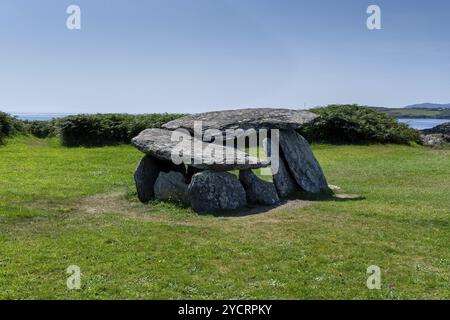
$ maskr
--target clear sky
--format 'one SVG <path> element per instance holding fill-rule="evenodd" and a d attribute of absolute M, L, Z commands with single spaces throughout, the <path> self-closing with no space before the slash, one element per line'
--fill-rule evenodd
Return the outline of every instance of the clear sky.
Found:
<path fill-rule="evenodd" d="M 0 110 L 12 112 L 124 112 L 135 113 L 168 112 L 198 112 L 218 109 L 265 106 L 299 108 L 336 103 L 350 103 L 394 107 L 423 102 L 450 103 L 450 0 L 339 0 L 156 0 L 0 0 Z M 369 31 L 366 26 L 367 8 L 371 4 L 380 5 L 382 15 L 382 30 Z M 81 30 L 66 29 L 66 7 L 74 3 L 81 7 Z"/>

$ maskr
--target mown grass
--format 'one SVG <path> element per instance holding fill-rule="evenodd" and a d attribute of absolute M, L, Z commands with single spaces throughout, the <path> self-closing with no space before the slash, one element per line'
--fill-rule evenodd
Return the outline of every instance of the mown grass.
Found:
<path fill-rule="evenodd" d="M 141 155 L 129 145 L 100 148 L 63 148 L 56 139 L 43 140 L 26 137 L 10 139 L 6 146 L 0 147 L 0 299 L 80 299 L 97 298 L 106 299 L 247 298 L 280 299 L 350 298 L 397 299 L 416 298 L 449 299 L 450 288 L 450 151 L 415 147 L 387 145 L 353 146 L 315 145 L 314 150 L 331 184 L 341 186 L 343 192 L 364 196 L 359 200 L 329 200 L 310 202 L 260 214 L 235 217 L 200 215 L 171 204 L 157 203 L 142 205 L 135 200 L 132 172 Z M 382 271 L 382 290 L 369 290 L 366 286 L 366 269 L 371 265 L 379 265 Z M 68 265 L 79 265 L 82 273 L 82 289 L 68 292 L 66 285 Z"/>

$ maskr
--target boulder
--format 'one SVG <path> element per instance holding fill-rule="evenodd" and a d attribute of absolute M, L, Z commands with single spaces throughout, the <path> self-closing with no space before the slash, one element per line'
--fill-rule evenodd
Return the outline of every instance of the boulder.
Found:
<path fill-rule="evenodd" d="M 428 135 L 423 135 L 421 136 L 422 140 L 422 143 L 427 146 L 442 146 L 446 145 L 450 143 L 450 135 L 440 134 L 426 134 Z"/>
<path fill-rule="evenodd" d="M 212 153 L 206 152 L 207 148 L 211 148 L 214 144 L 201 141 L 194 138 L 188 133 L 177 132 L 179 140 L 173 141 L 172 131 L 161 129 L 146 129 L 136 137 L 132 139 L 132 144 L 144 153 L 149 154 L 159 159 L 167 161 L 172 161 L 172 152 L 179 154 L 179 150 L 182 150 L 184 164 L 203 170 L 226 171 L 244 169 L 252 169 L 270 166 L 270 161 L 263 161 L 234 148 L 218 145 L 216 147 L 220 155 L 217 162 Z"/>
<path fill-rule="evenodd" d="M 270 182 L 264 181 L 259 178 L 250 170 L 241 170 L 239 173 L 239 179 L 245 189 L 248 202 L 253 204 L 270 205 L 276 205 L 279 201 L 277 191 L 274 184 Z"/>
<path fill-rule="evenodd" d="M 421 130 L 422 136 L 421 136 L 423 144 L 429 146 L 443 146 L 449 144 L 450 144 L 450 122 L 447 122 L 432 128 Z"/>
<path fill-rule="evenodd" d="M 185 167 L 182 165 L 176 165 L 171 162 L 161 160 L 154 157 L 150 155 L 146 155 L 140 162 L 137 167 L 134 173 L 134 177 L 137 191 L 138 197 L 140 201 L 145 203 L 153 199 L 154 199 L 154 185 L 161 171 L 166 172 L 173 171 L 180 172 L 183 176 L 185 173 Z"/>
<path fill-rule="evenodd" d="M 278 157 L 278 168 L 275 167 L 276 161 L 271 159 L 271 166 L 273 178 L 273 182 L 277 190 L 279 197 L 283 198 L 287 197 L 293 193 L 298 190 L 298 186 L 289 171 L 286 165 L 285 161 L 278 150 L 278 154 L 274 154 L 273 157 Z M 264 145 L 264 149 L 268 157 L 272 157 L 271 144 L 271 139 L 267 138 Z"/>
<path fill-rule="evenodd" d="M 215 129 L 222 131 L 229 129 L 244 129 L 242 130 L 253 129 L 258 130 L 263 128 L 266 129 L 298 129 L 307 124 L 317 119 L 319 116 L 309 111 L 305 111 L 285 109 L 265 108 L 251 108 L 244 109 L 217 111 L 191 115 L 171 121 L 163 125 L 163 128 L 171 130 L 182 128 L 187 130 L 192 133 L 194 132 L 194 121 L 202 121 L 202 130 Z"/>
<path fill-rule="evenodd" d="M 182 173 L 178 172 L 171 171 L 167 173 L 162 171 L 161 171 L 158 176 L 154 185 L 155 198 L 161 200 L 171 200 L 178 201 L 183 203 L 187 203 L 187 193 L 188 185 L 185 181 L 185 177 Z"/>
<path fill-rule="evenodd" d="M 328 184 L 322 170 L 307 141 L 298 133 L 292 130 L 280 130 L 280 140 L 279 138 L 281 153 L 286 160 L 286 164 L 293 177 L 302 190 L 311 193 L 329 192 Z"/>
<path fill-rule="evenodd" d="M 237 209 L 246 206 L 246 194 L 242 185 L 235 175 L 225 172 L 216 172 L 208 170 L 195 174 L 188 188 L 188 194 L 192 209 L 197 212 L 214 212 L 222 210 L 228 210 Z"/>

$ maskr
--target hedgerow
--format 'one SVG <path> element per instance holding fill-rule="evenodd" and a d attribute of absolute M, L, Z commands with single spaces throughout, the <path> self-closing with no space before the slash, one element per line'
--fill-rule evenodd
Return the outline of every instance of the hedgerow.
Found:
<path fill-rule="evenodd" d="M 309 142 L 342 143 L 386 143 L 407 144 L 411 142 L 415 142 L 420 143 L 420 133 L 416 130 L 410 128 L 406 125 L 400 123 L 395 119 L 391 117 L 363 106 L 353 105 L 328 105 L 330 106 L 316 108 L 308 110 L 322 116 L 313 123 L 302 128 L 300 132 Z"/>
<path fill-rule="evenodd" d="M 13 117 L 6 113 L 2 112 L 0 112 L 0 144 L 3 144 L 6 137 L 11 136 L 15 134 L 22 133 L 25 131 L 25 127 L 22 121 L 19 120 Z"/>
<path fill-rule="evenodd" d="M 59 119 L 57 122 L 63 145 L 68 146 L 102 146 L 126 143 L 130 143 L 131 139 L 144 129 L 161 127 L 165 123 L 180 117 L 184 115 L 172 114 L 154 114 L 140 115 L 118 114 L 81 114 Z"/>
<path fill-rule="evenodd" d="M 5 113 L 0 112 L 0 143 L 3 143 L 6 137 L 16 134 L 31 134 L 40 138 L 59 135 L 64 146 L 103 146 L 126 143 L 130 143 L 131 139 L 144 129 L 161 127 L 165 123 L 183 116 L 182 114 L 147 114 L 141 115 L 119 114 L 82 114 L 49 121 L 21 121 Z M 410 128 L 406 125 L 398 123 L 395 119 L 367 107 L 355 105 L 328 105 L 330 106 L 311 109 L 311 111 L 320 115 L 319 119 L 301 129 L 300 132 L 309 142 L 341 143 L 388 143 L 407 144 L 411 142 L 421 143 L 420 133 L 416 130 Z"/>

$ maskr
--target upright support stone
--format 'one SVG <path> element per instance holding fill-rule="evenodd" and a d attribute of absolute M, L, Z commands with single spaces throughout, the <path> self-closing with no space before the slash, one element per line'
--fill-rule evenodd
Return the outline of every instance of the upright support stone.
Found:
<path fill-rule="evenodd" d="M 312 193 L 328 192 L 329 190 L 327 182 L 322 170 L 307 141 L 298 133 L 292 130 L 280 130 L 280 146 L 282 153 L 286 160 L 286 163 L 296 182 L 304 191 Z"/>
<path fill-rule="evenodd" d="M 279 197 L 283 198 L 287 197 L 293 193 L 298 190 L 298 186 L 293 178 L 289 172 L 284 159 L 280 152 L 272 154 L 271 145 L 271 138 L 267 138 L 265 141 L 264 148 L 266 153 L 268 157 L 271 157 L 271 162 L 272 166 L 271 166 L 274 184 L 278 193 Z M 276 159 L 273 159 L 272 157 L 278 157 L 278 167 L 276 167 Z"/>
<path fill-rule="evenodd" d="M 207 170 L 194 175 L 188 189 L 188 193 L 192 209 L 197 212 L 215 212 L 219 210 L 229 210 L 241 208 L 246 205 L 246 194 L 242 185 L 235 175 L 225 172 L 216 172 Z"/>
<path fill-rule="evenodd" d="M 172 171 L 179 172 L 185 175 L 185 167 L 182 165 L 176 165 L 169 161 L 164 161 L 156 158 L 150 155 L 146 155 L 140 162 L 137 167 L 134 173 L 134 177 L 138 196 L 139 200 L 144 203 L 154 199 L 154 185 L 159 175 L 160 171 L 167 172 Z"/>
<path fill-rule="evenodd" d="M 248 202 L 254 204 L 270 205 L 274 205 L 279 202 L 279 198 L 274 184 L 268 181 L 264 181 L 259 178 L 250 170 L 241 170 L 239 173 L 239 179 L 244 187 L 246 194 Z"/>
<path fill-rule="evenodd" d="M 187 197 L 187 193 L 188 185 L 185 181 L 186 177 L 182 173 L 178 172 L 171 171 L 167 173 L 161 171 L 158 176 L 154 185 L 155 198 L 161 200 L 167 200 L 178 201 L 182 203 L 188 203 Z"/>
<path fill-rule="evenodd" d="M 134 173 L 134 178 L 136 186 L 138 197 L 140 201 L 144 203 L 150 201 L 154 196 L 153 186 L 159 174 L 159 170 L 156 168 L 154 159 L 152 156 L 146 155 L 139 163 Z"/>

